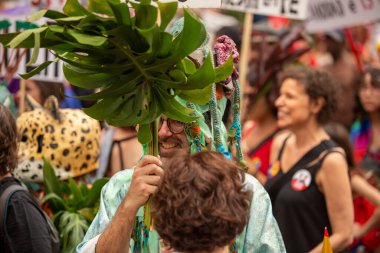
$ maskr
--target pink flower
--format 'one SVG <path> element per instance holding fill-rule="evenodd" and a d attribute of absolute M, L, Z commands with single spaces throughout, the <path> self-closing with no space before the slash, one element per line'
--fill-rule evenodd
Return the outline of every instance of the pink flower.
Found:
<path fill-rule="evenodd" d="M 230 56 L 231 54 L 233 58 L 233 61 L 236 65 L 239 61 L 239 53 L 236 47 L 236 45 L 234 41 L 229 37 L 225 35 L 222 35 L 216 39 L 217 43 L 214 46 L 215 58 L 216 66 L 217 66 L 221 65 L 227 61 Z M 224 83 L 227 84 L 233 79 L 231 78 L 237 79 L 239 75 L 238 71 L 237 71 L 235 65 L 234 68 L 232 75 L 225 80 Z"/>

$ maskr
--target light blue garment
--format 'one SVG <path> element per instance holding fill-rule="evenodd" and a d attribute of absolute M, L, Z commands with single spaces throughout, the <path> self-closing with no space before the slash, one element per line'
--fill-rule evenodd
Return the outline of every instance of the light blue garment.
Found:
<path fill-rule="evenodd" d="M 12 95 L 8 88 L 7 83 L 4 83 L 6 82 L 0 80 L 0 104 L 4 105 L 6 107 L 11 111 L 12 115 L 16 118 L 17 116 L 17 112 L 14 100 Z"/>
<path fill-rule="evenodd" d="M 252 176 L 246 174 L 245 181 L 246 187 L 252 189 L 253 195 L 250 210 L 250 220 L 243 233 L 238 236 L 237 240 L 239 253 L 249 253 L 256 252 L 265 253 L 274 252 L 278 253 L 282 252 L 286 252 L 281 234 L 276 221 L 272 213 L 272 209 L 270 199 L 267 193 L 259 182 Z M 107 184 L 102 188 L 100 207 L 98 212 L 82 242 L 77 248 L 77 252 L 79 253 L 87 242 L 103 232 L 107 227 L 127 193 L 132 179 L 134 169 L 127 169 L 115 174 Z M 149 242 L 149 252 L 154 253 L 159 253 L 158 234 L 154 231 L 150 233 Z M 142 216 L 142 209 L 140 209 L 137 215 Z M 130 243 L 131 250 L 133 247 L 133 239 Z"/>

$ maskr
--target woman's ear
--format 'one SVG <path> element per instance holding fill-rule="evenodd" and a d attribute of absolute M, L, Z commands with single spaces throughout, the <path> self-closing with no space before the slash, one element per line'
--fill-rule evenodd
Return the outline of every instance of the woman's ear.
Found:
<path fill-rule="evenodd" d="M 311 110 L 314 114 L 318 114 L 321 110 L 325 104 L 326 102 L 324 98 L 322 97 L 318 97 L 320 98 L 314 99 L 311 101 Z"/>

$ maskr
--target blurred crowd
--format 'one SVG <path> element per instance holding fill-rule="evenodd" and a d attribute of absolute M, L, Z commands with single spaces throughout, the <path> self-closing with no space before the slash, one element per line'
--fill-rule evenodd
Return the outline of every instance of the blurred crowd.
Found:
<path fill-rule="evenodd" d="M 249 52 L 248 73 L 242 84 L 242 145 L 249 173 L 258 179 L 265 187 L 271 197 L 274 215 L 279 225 L 288 252 L 303 252 L 303 242 L 311 239 L 315 245 L 321 241 L 322 232 L 315 229 L 317 225 L 325 224 L 332 233 L 331 241 L 341 252 L 348 248 L 352 252 L 380 252 L 380 41 L 377 41 L 380 23 L 375 23 L 317 34 L 308 34 L 299 23 L 284 18 L 264 17 L 255 16 L 251 36 Z M 66 83 L 36 80 L 20 81 L 13 72 L 11 77 L 2 73 L 0 88 L 0 102 L 11 110 L 17 121 L 19 136 L 19 162 L 14 175 L 38 193 L 43 180 L 41 172 L 42 156 L 50 160 L 58 176 L 64 181 L 70 177 L 80 182 L 92 183 L 97 178 L 110 177 L 121 170 L 133 167 L 141 157 L 144 148 L 138 143 L 136 127 L 115 127 L 89 118 L 79 109 L 91 106 L 93 101 L 81 101 L 70 97 L 90 94 L 95 91 L 81 89 Z M 198 11 L 211 33 L 211 40 L 221 35 L 228 35 L 241 47 L 243 28 L 238 19 L 215 10 Z M 354 218 L 354 228 L 349 228 L 346 221 Z M 231 124 L 231 118 L 224 117 L 226 125 Z"/>

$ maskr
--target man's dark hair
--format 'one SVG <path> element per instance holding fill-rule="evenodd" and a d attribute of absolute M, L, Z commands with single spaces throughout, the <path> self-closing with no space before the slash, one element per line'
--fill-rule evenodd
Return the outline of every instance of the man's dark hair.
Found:
<path fill-rule="evenodd" d="M 154 221 L 154 225 L 161 238 L 177 251 L 185 252 L 202 251 L 210 252 L 216 248 L 224 247 L 233 241 L 236 236 L 241 233 L 248 221 L 251 196 L 251 192 L 244 189 L 242 172 L 234 162 L 225 158 L 222 154 L 214 152 L 201 152 L 194 154 L 182 153 L 175 156 L 167 168 L 157 192 L 154 197 L 152 207 L 152 217 Z"/>
<path fill-rule="evenodd" d="M 12 115 L 8 108 L 0 104 L 0 159 L 0 177 L 8 173 L 13 171 L 17 164 L 17 153 L 18 145 L 17 134 L 17 130 L 15 120 Z"/>

